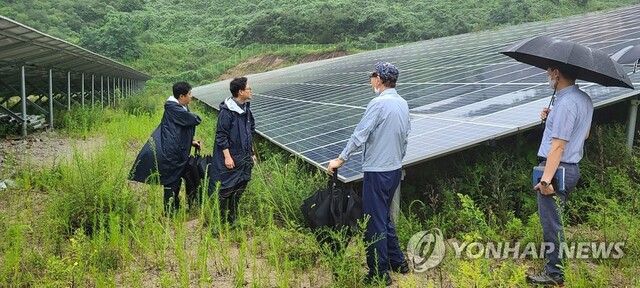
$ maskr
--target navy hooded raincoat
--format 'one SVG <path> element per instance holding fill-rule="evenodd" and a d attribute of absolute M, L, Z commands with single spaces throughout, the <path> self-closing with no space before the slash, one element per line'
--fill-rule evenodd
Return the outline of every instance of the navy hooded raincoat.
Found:
<path fill-rule="evenodd" d="M 130 179 L 140 182 L 167 185 L 172 183 L 182 177 L 190 152 L 195 131 L 195 127 L 201 123 L 201 119 L 199 115 L 189 112 L 187 107 L 181 105 L 171 96 L 164 104 L 164 113 L 161 121 L 159 125 L 154 131 L 151 136 L 138 155 L 131 170 Z M 153 177 L 148 177 L 157 171 L 160 176 L 160 183 L 153 183 Z"/>
<path fill-rule="evenodd" d="M 209 193 L 215 192 L 216 182 L 221 181 L 220 189 L 232 188 L 241 182 L 250 180 L 253 164 L 252 135 L 255 131 L 255 123 L 253 115 L 250 109 L 250 103 L 246 101 L 242 108 L 231 96 L 220 104 L 215 140 L 212 163 L 210 171 L 210 180 Z M 235 165 L 234 169 L 229 169 L 225 166 L 223 150 L 228 148 Z"/>

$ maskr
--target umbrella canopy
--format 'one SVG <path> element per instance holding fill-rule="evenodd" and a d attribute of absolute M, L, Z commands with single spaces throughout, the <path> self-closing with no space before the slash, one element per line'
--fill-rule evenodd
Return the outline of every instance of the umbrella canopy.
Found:
<path fill-rule="evenodd" d="M 622 49 L 611 56 L 611 58 L 621 64 L 629 64 L 637 62 L 640 57 L 640 45 L 636 45 L 638 46 L 629 46 Z"/>
<path fill-rule="evenodd" d="M 583 80 L 600 84 L 604 86 L 614 86 L 634 89 L 633 84 L 621 66 L 601 50 L 594 49 L 569 41 L 558 40 L 544 36 L 539 36 L 527 39 L 500 53 L 502 53 L 520 62 L 535 66 L 544 69 L 562 64 L 570 66 L 578 70 L 577 78 Z"/>

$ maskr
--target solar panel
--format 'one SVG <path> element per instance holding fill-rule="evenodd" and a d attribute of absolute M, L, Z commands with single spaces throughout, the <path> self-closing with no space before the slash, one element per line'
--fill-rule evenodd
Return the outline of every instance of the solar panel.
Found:
<path fill-rule="evenodd" d="M 640 45 L 640 5 L 604 13 L 595 13 L 547 22 L 539 22 L 507 27 L 498 30 L 467 34 L 424 41 L 406 45 L 293 66 L 273 71 L 248 76 L 254 95 L 252 102 L 258 132 L 275 143 L 319 167 L 324 167 L 341 152 L 363 113 L 368 102 L 375 96 L 371 90 L 368 75 L 377 61 L 388 61 L 398 66 L 400 74 L 397 91 L 408 102 L 411 114 L 412 127 L 407 154 L 403 162 L 405 166 L 418 163 L 486 141 L 511 134 L 540 124 L 539 115 L 540 109 L 548 105 L 552 92 L 547 83 L 546 73 L 540 69 L 516 62 L 498 52 L 528 37 L 544 35 L 560 39 L 574 41 L 610 54 L 630 45 Z M 597 107 L 623 100 L 637 94 L 634 90 L 599 85 L 578 81 L 581 88 L 589 93 Z M 216 108 L 221 101 L 229 95 L 228 80 L 195 88 L 194 97 Z M 346 182 L 362 179 L 361 156 L 355 154 L 339 172 L 341 179 Z M 629 75 L 635 85 L 640 85 L 640 73 Z M 626 72 L 632 71 L 632 65 L 624 66 Z"/>

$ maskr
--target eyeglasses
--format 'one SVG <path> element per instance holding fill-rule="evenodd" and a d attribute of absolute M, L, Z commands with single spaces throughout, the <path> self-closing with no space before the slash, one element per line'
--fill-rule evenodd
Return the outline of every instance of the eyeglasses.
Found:
<path fill-rule="evenodd" d="M 246 91 L 248 90 L 249 91 L 253 90 L 250 88 L 246 88 L 242 90 Z"/>
<path fill-rule="evenodd" d="M 370 74 L 370 78 L 373 78 L 378 77 L 378 74 L 375 72 L 373 72 Z"/>

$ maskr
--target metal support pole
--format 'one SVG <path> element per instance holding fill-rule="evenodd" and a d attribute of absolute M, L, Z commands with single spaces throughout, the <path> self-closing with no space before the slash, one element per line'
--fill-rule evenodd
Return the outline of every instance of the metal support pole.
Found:
<path fill-rule="evenodd" d="M 392 219 L 394 223 L 397 223 L 399 215 L 400 210 L 401 192 L 401 183 L 404 178 L 406 174 L 406 170 L 402 169 L 401 180 L 395 192 L 393 197 L 390 211 Z"/>
<path fill-rule="evenodd" d="M 112 97 L 113 101 L 113 106 L 115 106 L 115 102 L 116 88 L 116 79 L 115 77 L 111 80 L 113 80 L 113 94 L 112 92 L 113 99 Z"/>
<path fill-rule="evenodd" d="M 85 81 L 84 83 L 85 78 L 84 73 L 82 73 L 81 88 L 81 104 L 82 108 L 84 108 L 85 92 Z"/>
<path fill-rule="evenodd" d="M 72 73 L 68 72 L 67 77 L 68 78 L 67 85 L 67 110 L 71 110 L 71 74 Z"/>
<path fill-rule="evenodd" d="M 104 77 L 105 76 L 101 75 L 101 94 L 100 92 L 101 96 L 101 109 L 104 109 Z"/>
<path fill-rule="evenodd" d="M 49 69 L 49 129 L 52 130 L 53 128 L 53 84 L 52 69 Z"/>
<path fill-rule="evenodd" d="M 110 91 L 111 91 L 110 86 L 110 79 L 111 78 L 107 77 L 107 93 L 108 107 L 110 107 L 111 100 Z"/>
<path fill-rule="evenodd" d="M 92 74 L 91 77 L 91 108 L 93 109 L 94 107 L 95 97 L 94 93 L 95 75 Z"/>
<path fill-rule="evenodd" d="M 25 70 L 25 66 L 21 66 L 21 90 L 22 106 L 22 117 L 23 121 L 22 126 L 22 136 L 25 137 L 27 136 L 27 115 L 26 104 L 27 106 L 26 97 L 26 87 Z"/>
<path fill-rule="evenodd" d="M 627 145 L 628 153 L 631 154 L 633 149 L 634 136 L 635 136 L 636 131 L 635 127 L 637 116 L 638 109 L 638 105 L 640 105 L 640 100 L 636 99 L 634 99 L 630 101 L 629 112 L 629 116 L 627 124 Z"/>

